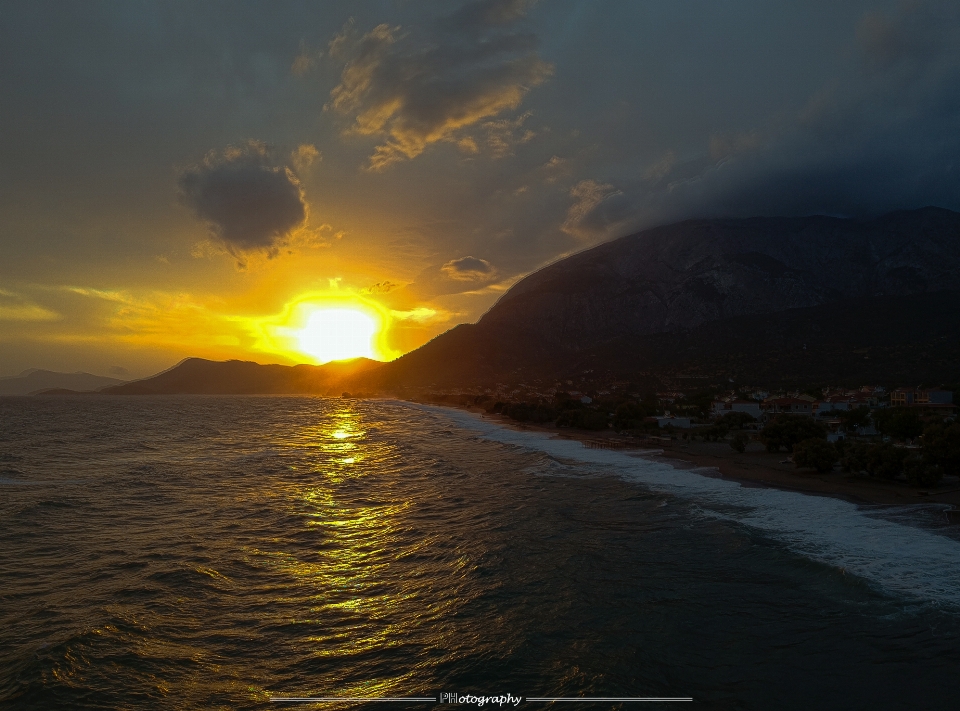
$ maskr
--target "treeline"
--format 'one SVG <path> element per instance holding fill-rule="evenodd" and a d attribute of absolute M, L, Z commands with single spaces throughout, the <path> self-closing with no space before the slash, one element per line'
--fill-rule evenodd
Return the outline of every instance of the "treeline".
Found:
<path fill-rule="evenodd" d="M 551 401 L 520 402 L 492 401 L 477 398 L 477 404 L 486 405 L 488 411 L 501 414 L 520 422 L 531 422 L 541 424 L 552 423 L 558 426 L 597 431 L 613 428 L 619 430 L 656 429 L 656 422 L 647 422 L 645 418 L 659 413 L 656 398 L 642 401 L 612 398 L 595 400 L 588 404 L 583 403 L 580 399 L 561 392 Z"/>
<path fill-rule="evenodd" d="M 892 410 L 881 415 L 885 420 L 882 425 L 878 421 L 878 430 L 899 433 L 901 440 L 915 440 L 916 444 L 912 446 L 899 445 L 888 442 L 839 441 L 835 443 L 826 442 L 827 431 L 825 427 L 811 418 L 802 416 L 780 415 L 765 426 L 760 434 L 760 439 L 771 453 L 785 449 L 793 454 L 793 460 L 797 467 L 810 467 L 822 472 L 831 471 L 838 462 L 845 471 L 891 481 L 903 476 L 913 485 L 928 486 L 938 483 L 946 475 L 960 475 L 960 423 L 924 423 L 915 412 Z"/>

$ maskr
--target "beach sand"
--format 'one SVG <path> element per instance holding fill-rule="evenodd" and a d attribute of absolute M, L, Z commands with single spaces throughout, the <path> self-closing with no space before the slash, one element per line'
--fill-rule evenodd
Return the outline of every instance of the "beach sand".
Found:
<path fill-rule="evenodd" d="M 695 442 L 679 440 L 661 441 L 628 437 L 610 432 L 595 432 L 518 422 L 506 417 L 471 408 L 472 412 L 510 428 L 548 433 L 556 437 L 581 441 L 586 446 L 616 449 L 654 460 L 665 461 L 679 468 L 701 468 L 704 475 L 720 477 L 736 481 L 746 486 L 765 486 L 811 494 L 837 497 L 860 504 L 889 505 L 912 505 L 928 503 L 951 504 L 955 511 L 948 512 L 950 521 L 960 523 L 960 481 L 955 477 L 948 477 L 937 487 L 916 488 L 900 481 L 884 481 L 843 472 L 836 468 L 833 472 L 823 473 L 796 467 L 786 452 L 768 453 L 760 442 L 751 441 L 743 453 L 735 452 L 727 442 Z"/>

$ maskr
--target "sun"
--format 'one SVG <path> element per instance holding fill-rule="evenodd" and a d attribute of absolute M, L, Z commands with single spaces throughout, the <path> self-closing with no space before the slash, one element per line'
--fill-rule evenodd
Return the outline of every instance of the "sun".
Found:
<path fill-rule="evenodd" d="M 366 358 L 381 361 L 391 360 L 399 355 L 389 345 L 389 333 L 392 323 L 391 312 L 375 301 L 356 295 L 327 294 L 322 292 L 312 292 L 288 302 L 280 313 L 249 320 L 249 326 L 255 338 L 252 348 L 261 352 L 277 355 L 296 363 L 308 363 L 320 365 L 333 361 Z"/>
<path fill-rule="evenodd" d="M 377 337 L 381 329 L 381 324 L 375 316 L 357 308 L 341 307 L 311 307 L 306 315 L 304 325 L 295 331 L 299 351 L 310 356 L 319 363 L 362 357 L 375 359 Z"/>

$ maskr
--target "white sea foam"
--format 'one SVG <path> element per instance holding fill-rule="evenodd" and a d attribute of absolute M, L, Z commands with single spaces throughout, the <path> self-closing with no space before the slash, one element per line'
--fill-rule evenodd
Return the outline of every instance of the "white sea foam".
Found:
<path fill-rule="evenodd" d="M 880 518 L 874 512 L 840 499 L 758 487 L 745 487 L 736 482 L 615 451 L 584 448 L 578 441 L 554 439 L 543 433 L 514 430 L 467 412 L 448 408 L 424 407 L 427 411 L 444 416 L 490 440 L 548 454 L 553 457 L 599 465 L 649 489 L 692 500 L 708 514 L 757 529 L 797 553 L 861 577 L 890 594 L 960 609 L 960 542 L 929 530 Z"/>

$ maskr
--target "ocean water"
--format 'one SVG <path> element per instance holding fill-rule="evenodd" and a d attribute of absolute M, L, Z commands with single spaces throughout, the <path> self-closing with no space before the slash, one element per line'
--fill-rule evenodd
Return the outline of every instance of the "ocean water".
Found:
<path fill-rule="evenodd" d="M 960 697 L 960 540 L 937 506 L 889 509 L 738 484 L 625 453 L 585 449 L 577 443 L 504 428 L 461 411 L 384 401 L 251 397 L 0 398 L 0 709 L 101 709 L 434 708 L 433 702 L 277 703 L 277 697 L 438 697 L 442 693 L 536 697 L 691 697 L 693 702 L 556 702 L 553 708 L 862 709 L 955 709 Z M 549 708 L 545 702 L 523 701 L 517 708 Z"/>

